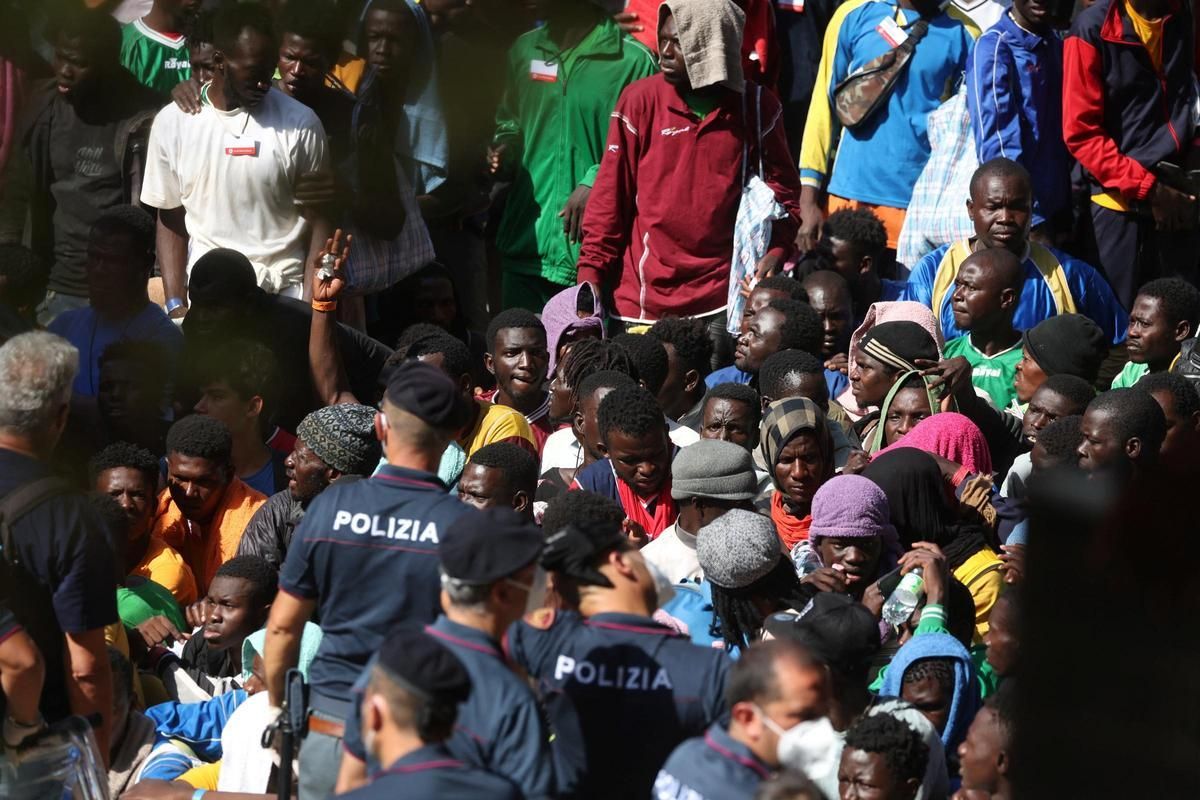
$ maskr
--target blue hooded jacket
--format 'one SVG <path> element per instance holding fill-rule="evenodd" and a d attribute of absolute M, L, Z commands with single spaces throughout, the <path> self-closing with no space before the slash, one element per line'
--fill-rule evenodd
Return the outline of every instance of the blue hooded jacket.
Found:
<path fill-rule="evenodd" d="M 888 668 L 880 692 L 881 697 L 901 697 L 901 689 L 904 673 L 916 662 L 929 659 L 947 659 L 953 661 L 954 681 L 954 691 L 947 723 L 941 737 L 947 754 L 955 753 L 960 742 L 964 741 L 968 729 L 981 704 L 980 691 L 974 664 L 967 649 L 953 636 L 943 633 L 927 633 L 912 638 L 898 650 Z"/>

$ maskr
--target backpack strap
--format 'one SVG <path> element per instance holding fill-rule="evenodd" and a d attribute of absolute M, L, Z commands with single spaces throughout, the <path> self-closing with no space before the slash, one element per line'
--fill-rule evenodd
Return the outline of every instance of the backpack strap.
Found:
<path fill-rule="evenodd" d="M 20 486 L 0 499 L 0 556 L 5 564 L 13 565 L 17 563 L 11 544 L 12 527 L 15 522 L 51 498 L 70 492 L 72 487 L 60 477 L 48 476 Z"/>

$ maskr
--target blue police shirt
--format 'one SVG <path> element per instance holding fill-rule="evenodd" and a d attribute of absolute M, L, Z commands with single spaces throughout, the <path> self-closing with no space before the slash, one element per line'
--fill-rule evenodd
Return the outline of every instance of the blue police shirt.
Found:
<path fill-rule="evenodd" d="M 454 756 L 472 765 L 506 777 L 519 787 L 523 796 L 533 800 L 554 795 L 554 777 L 548 733 L 535 697 L 527 684 L 512 671 L 497 643 L 478 630 L 453 622 L 443 615 L 432 625 L 426 627 L 426 632 L 443 643 L 463 663 L 471 680 L 471 695 L 459 707 L 453 736 L 445 745 Z M 369 680 L 370 664 L 353 686 L 354 700 L 347 720 L 344 748 L 361 762 L 368 759 L 361 737 L 361 697 Z"/>
<path fill-rule="evenodd" d="M 440 800 L 519 800 L 520 796 L 515 787 L 502 777 L 473 767 L 454 758 L 442 744 L 430 744 L 409 753 L 381 772 L 368 785 L 341 796 L 347 800 L 394 800 L 398 798 L 436 798 Z"/>
<path fill-rule="evenodd" d="M 560 793 L 595 798 L 646 797 L 651 792 L 658 769 L 677 745 L 690 736 L 696 736 L 725 712 L 724 689 L 731 662 L 719 651 L 694 646 L 688 639 L 644 616 L 618 613 L 599 614 L 585 620 L 576 612 L 560 612 L 547 629 L 538 629 L 521 620 L 508 631 L 509 654 L 536 680 L 555 734 L 553 746 Z"/>
<path fill-rule="evenodd" d="M 734 740 L 720 723 L 713 723 L 702 737 L 689 739 L 675 749 L 659 772 L 655 782 L 653 796 L 657 800 L 747 800 L 753 797 L 761 781 L 770 776 L 772 769 L 751 752 L 747 746 Z"/>
<path fill-rule="evenodd" d="M 462 514 L 476 512 L 453 497 L 433 474 L 388 465 L 371 478 L 325 489 L 314 501 L 296 529 L 280 574 L 280 589 L 300 598 L 317 600 L 323 638 L 310 671 L 311 707 L 343 720 L 349 711 L 350 688 L 391 627 L 402 620 L 417 624 L 433 622 L 440 610 L 439 540 L 449 525 Z"/>

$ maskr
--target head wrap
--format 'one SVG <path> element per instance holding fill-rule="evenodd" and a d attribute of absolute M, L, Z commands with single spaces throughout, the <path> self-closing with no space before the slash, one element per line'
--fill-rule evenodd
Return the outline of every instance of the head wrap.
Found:
<path fill-rule="evenodd" d="M 309 670 L 316 656 L 323 634 L 322 629 L 312 622 L 305 622 L 300 643 L 299 653 L 296 667 L 307 679 Z M 264 628 L 248 635 L 242 644 L 242 675 L 243 681 L 251 676 L 253 659 L 256 654 L 265 660 L 265 649 L 266 629 Z"/>
<path fill-rule="evenodd" d="M 745 26 L 745 12 L 732 0 L 668 0 L 659 7 L 658 23 L 659 29 L 667 12 L 674 17 L 688 79 L 693 90 L 720 84 L 741 94 L 745 90 L 741 56 L 743 30 Z"/>
<path fill-rule="evenodd" d="M 1022 346 L 1048 377 L 1057 374 L 1070 374 L 1091 382 L 1095 382 L 1100 366 L 1107 355 L 1108 343 L 1102 331 L 1094 321 L 1081 314 L 1061 314 L 1044 320 L 1023 334 Z"/>
<path fill-rule="evenodd" d="M 919 369 L 915 362 L 922 359 L 937 362 L 940 352 L 935 341 L 923 327 L 912 321 L 895 321 L 880 324 L 871 329 L 860 341 L 858 347 L 866 354 L 894 370 L 907 371 L 915 371 Z"/>
<path fill-rule="evenodd" d="M 595 330 L 604 339 L 603 310 L 599 295 L 594 286 L 586 280 L 577 285 L 563 290 L 552 297 L 544 306 L 541 317 L 546 332 L 549 352 L 548 377 L 554 377 L 557 361 L 557 355 L 561 340 L 568 332 L 579 330 Z M 593 298 L 591 312 L 588 316 L 581 318 L 577 314 L 580 294 L 585 285 Z"/>
<path fill-rule="evenodd" d="M 900 448 L 915 448 L 941 457 L 964 466 L 972 473 L 991 475 L 993 468 L 989 448 L 986 440 L 978 426 L 968 418 L 956 412 L 945 412 L 936 414 L 922 421 L 899 441 L 880 451 L 879 455 Z"/>
<path fill-rule="evenodd" d="M 893 569 L 901 553 L 897 532 L 891 521 L 887 497 L 881 488 L 868 479 L 858 475 L 840 475 L 829 479 L 815 494 L 812 504 L 812 521 L 809 531 L 809 543 L 819 557 L 819 543 L 822 538 L 859 538 L 880 537 L 883 543 L 878 564 L 878 577 Z"/>
<path fill-rule="evenodd" d="M 319 459 L 332 468 L 344 474 L 369 475 L 377 465 L 381 454 L 381 446 L 375 435 L 374 424 L 375 408 L 356 404 L 339 404 L 321 408 L 307 415 L 297 427 L 297 435 Z"/>
<path fill-rule="evenodd" d="M 942 351 L 943 338 L 940 326 L 928 307 L 920 303 L 909 301 L 875 302 L 868 309 L 863 321 L 852 335 L 848 352 L 848 372 L 853 371 L 856 364 L 856 351 L 861 341 L 871 329 L 884 322 L 906 320 L 915 322 L 927 331 L 935 344 L 939 358 Z M 836 399 L 848 412 L 855 421 L 868 413 L 869 409 L 858 409 L 848 385 L 844 392 Z"/>
<path fill-rule="evenodd" d="M 741 589 L 764 577 L 774 569 L 783 556 L 774 526 L 768 518 L 754 512 L 734 508 L 698 531 L 697 558 L 707 580 L 724 589 Z"/>
<path fill-rule="evenodd" d="M 967 731 L 981 704 L 980 692 L 975 667 L 967 650 L 956 638 L 946 633 L 925 633 L 913 637 L 897 651 L 887 670 L 879 693 L 880 697 L 901 697 L 904 673 L 913 665 L 920 661 L 929 659 L 948 660 L 953 663 L 954 689 L 947 724 L 940 736 L 947 753 L 953 753 L 965 738 Z"/>
<path fill-rule="evenodd" d="M 901 375 L 889 390 L 880 409 L 878 422 L 874 429 L 868 452 L 873 454 L 885 448 L 885 424 L 896 395 L 905 388 L 913 388 L 904 385 L 913 375 L 918 377 L 928 399 L 931 412 L 934 416 L 938 415 L 940 407 L 938 399 L 929 388 L 930 378 L 921 375 L 919 371 L 908 371 Z"/>
<path fill-rule="evenodd" d="M 774 474 L 774 469 L 785 446 L 800 433 L 811 432 L 815 435 L 818 445 L 832 467 L 833 442 L 827 419 L 819 407 L 810 399 L 797 397 L 779 400 L 772 403 L 763 417 L 760 428 L 760 451 L 771 473 L 771 479 L 777 490 L 780 484 Z"/>
<path fill-rule="evenodd" d="M 671 497 L 677 500 L 692 497 L 699 497 L 734 501 L 751 499 L 757 494 L 757 484 L 752 457 L 746 449 L 732 443 L 718 440 L 701 440 L 679 450 L 672 464 Z"/>

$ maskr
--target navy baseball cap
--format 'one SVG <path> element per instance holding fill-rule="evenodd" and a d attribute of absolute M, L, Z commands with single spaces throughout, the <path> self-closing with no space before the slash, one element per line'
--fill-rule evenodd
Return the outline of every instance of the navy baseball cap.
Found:
<path fill-rule="evenodd" d="M 439 546 L 439 553 L 442 569 L 449 578 L 469 584 L 484 585 L 512 575 L 537 560 L 544 546 L 544 536 L 537 527 L 523 519 L 517 512 L 507 508 L 494 508 L 482 510 L 471 510 L 457 518 L 442 536 Z"/>
<path fill-rule="evenodd" d="M 411 360 L 398 364 L 388 377 L 385 397 L 389 403 L 419 418 L 431 426 L 443 429 L 456 429 L 462 427 L 468 419 L 467 401 L 463 396 L 458 387 L 443 371 L 427 363 Z"/>

